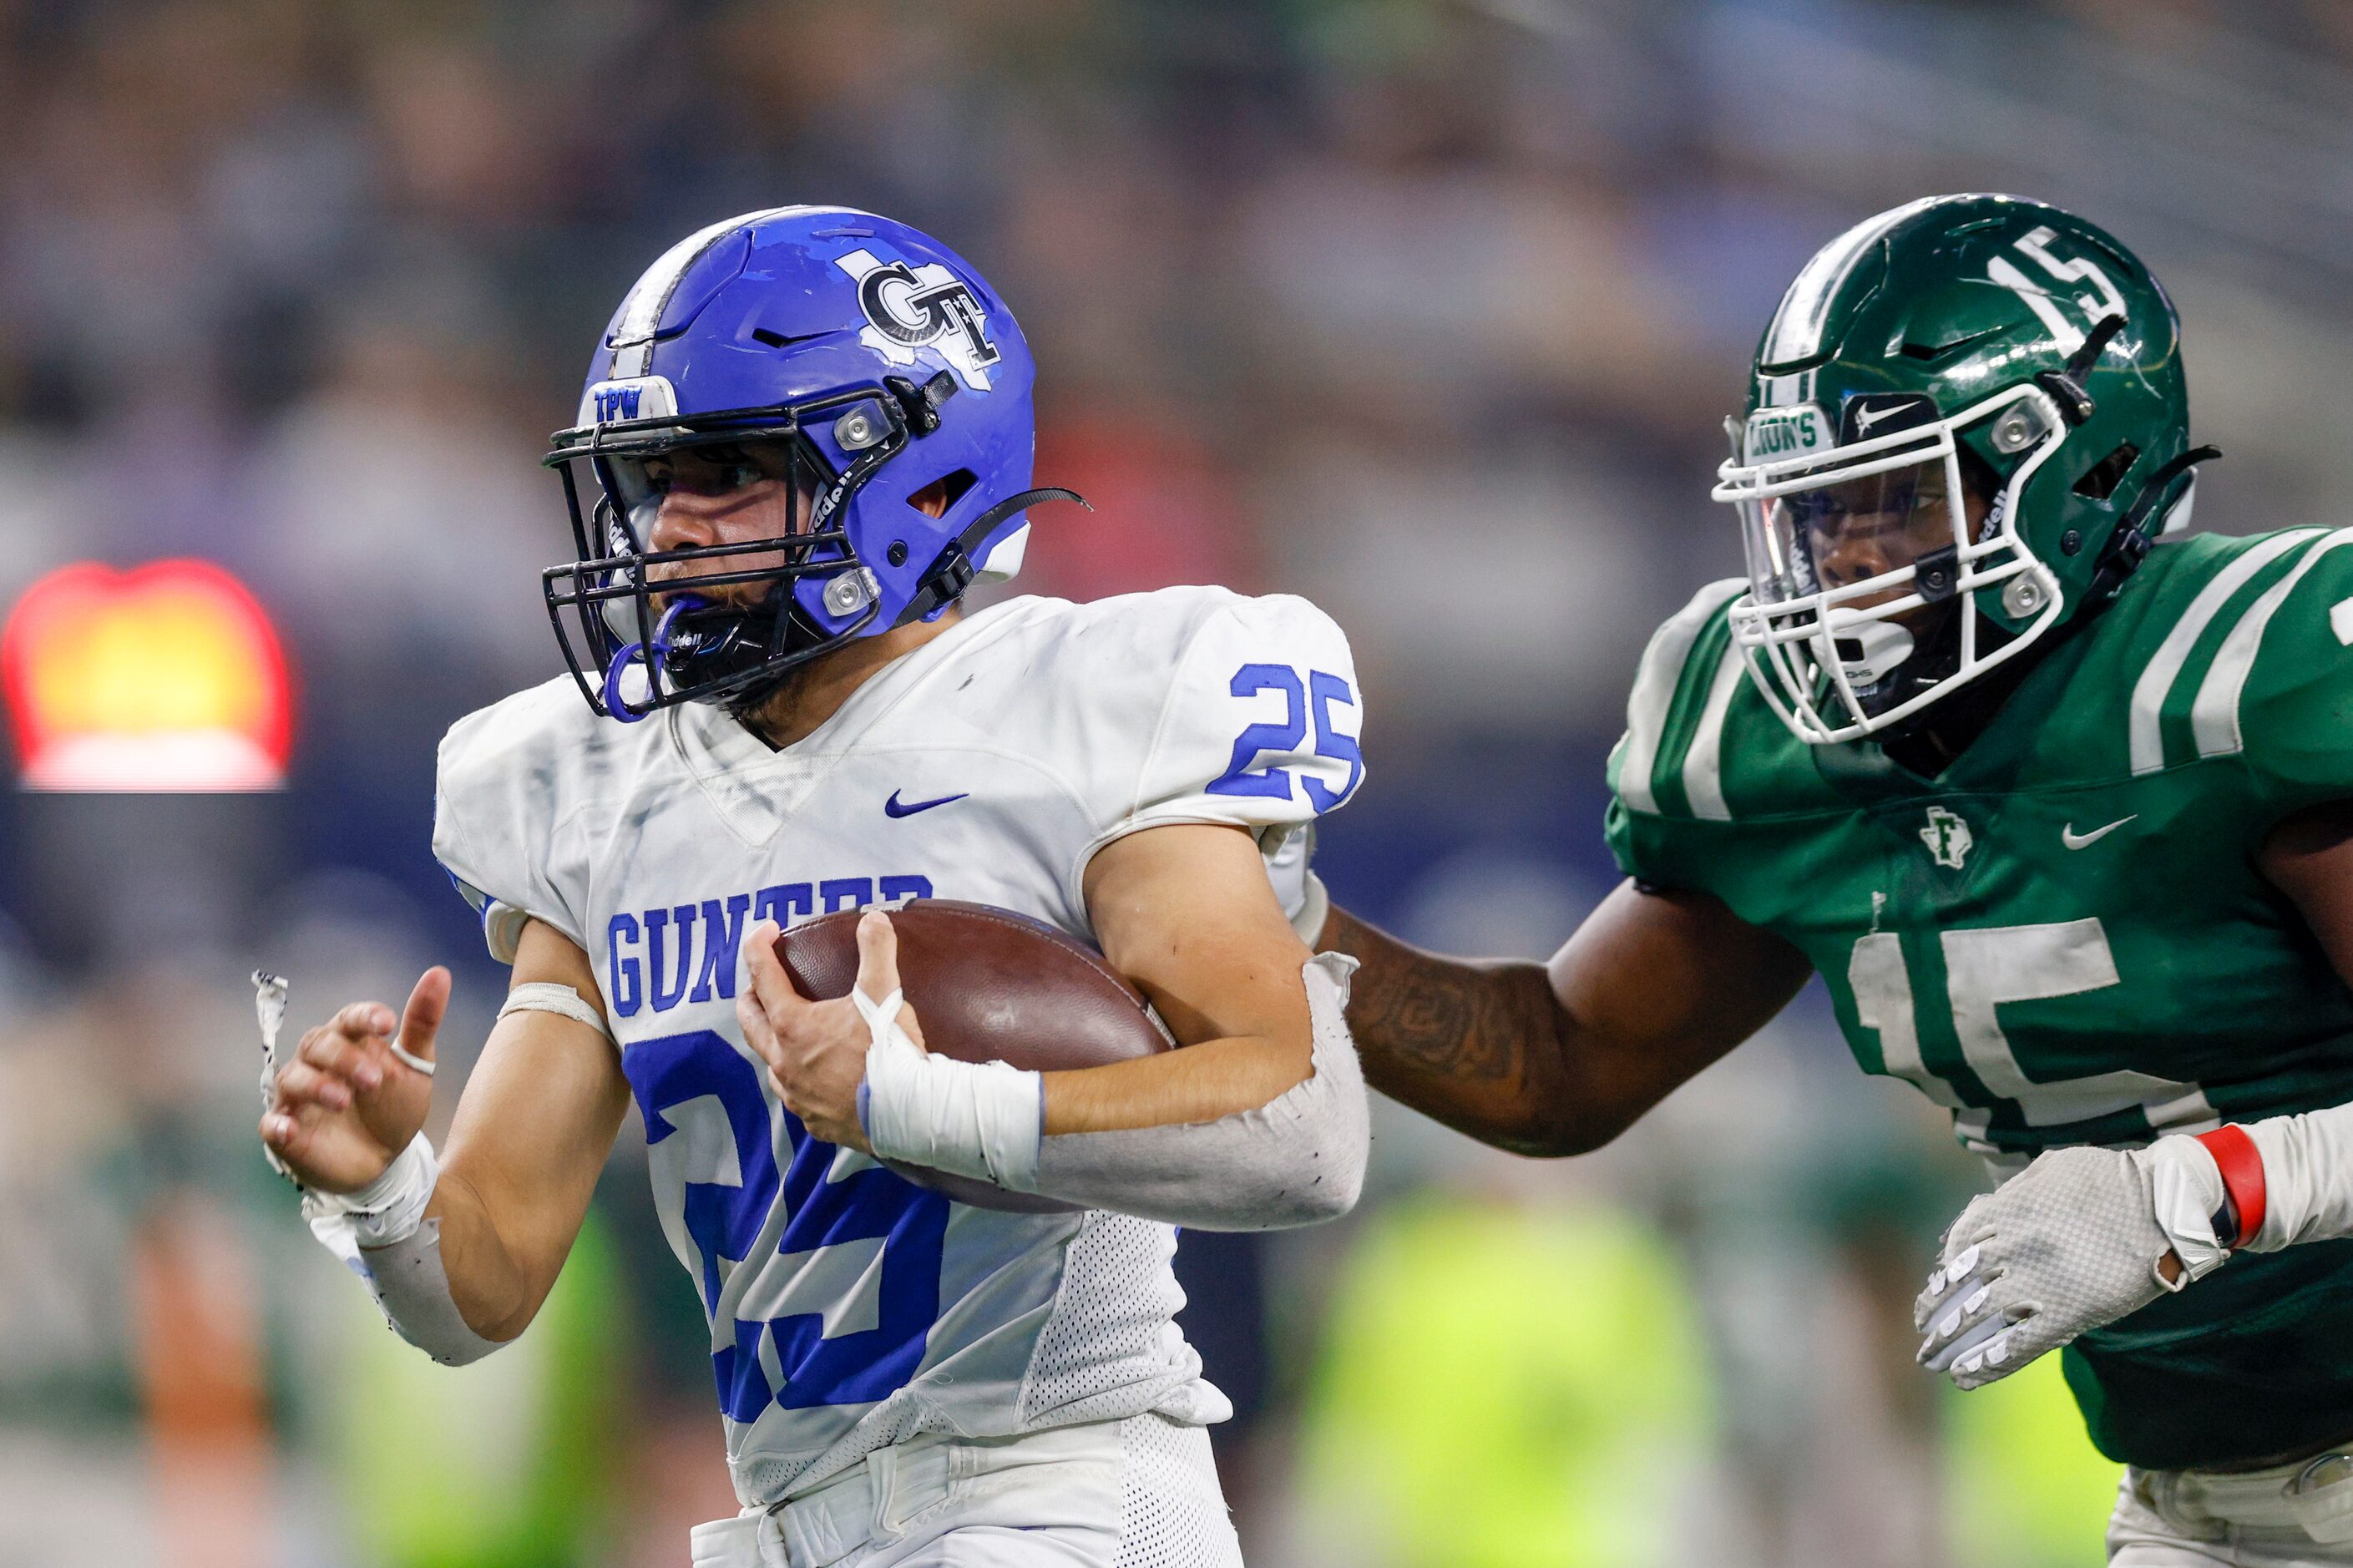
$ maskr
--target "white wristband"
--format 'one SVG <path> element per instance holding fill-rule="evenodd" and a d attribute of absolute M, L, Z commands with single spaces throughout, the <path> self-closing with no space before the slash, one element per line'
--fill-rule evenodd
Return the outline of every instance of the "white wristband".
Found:
<path fill-rule="evenodd" d="M 850 995 L 872 1033 L 860 1094 L 860 1118 L 870 1145 L 878 1156 L 987 1181 L 1013 1191 L 1034 1191 L 1043 1119 L 1043 1076 L 998 1063 L 972 1064 L 930 1055 L 915 1045 L 898 1022 L 902 994 L 895 991 L 878 1004 L 853 986 Z"/>
<path fill-rule="evenodd" d="M 342 1195 L 312 1194 L 319 1209 L 347 1216 L 358 1246 L 381 1248 L 406 1239 L 418 1231 L 438 1179 L 438 1155 L 429 1140 L 420 1131 L 374 1183 L 357 1192 Z"/>

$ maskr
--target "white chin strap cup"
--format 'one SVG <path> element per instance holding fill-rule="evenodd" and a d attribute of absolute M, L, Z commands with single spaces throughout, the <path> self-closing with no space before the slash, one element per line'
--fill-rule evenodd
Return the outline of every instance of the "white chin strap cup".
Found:
<path fill-rule="evenodd" d="M 1894 672 L 1913 653 L 1915 644 L 1909 630 L 1890 621 L 1863 621 L 1835 630 L 1831 640 L 1850 682 L 1859 687 L 1873 687 Z"/>

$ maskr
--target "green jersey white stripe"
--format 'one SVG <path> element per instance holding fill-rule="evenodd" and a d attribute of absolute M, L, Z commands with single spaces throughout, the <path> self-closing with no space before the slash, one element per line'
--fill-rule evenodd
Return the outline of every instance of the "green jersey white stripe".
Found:
<path fill-rule="evenodd" d="M 2308 548 L 2290 571 L 2263 595 L 2231 630 L 2201 683 L 2191 710 L 2193 737 L 2200 758 L 2239 753 L 2243 749 L 2239 710 L 2242 697 L 2269 623 L 2298 582 L 2331 550 L 2353 542 L 2353 530 L 2339 530 Z"/>
<path fill-rule="evenodd" d="M 2325 531 L 2318 529 L 2304 529 L 2270 537 L 2233 560 L 2202 587 L 2136 681 L 2130 702 L 2128 754 L 2133 773 L 2138 775 L 2157 772 L 2164 766 L 2161 718 L 2164 703 L 2200 636 L 2235 594 L 2270 562 Z"/>
<path fill-rule="evenodd" d="M 1692 647 L 1708 623 L 1722 606 L 1748 585 L 1745 579 L 1725 579 L 1704 585 L 1680 612 L 1662 626 L 1644 652 L 1628 706 L 1628 729 L 1619 747 L 1617 791 L 1627 808 L 1656 815 L 1659 809 L 1651 780 L 1668 716 Z"/>
<path fill-rule="evenodd" d="M 1687 750 L 1682 775 L 1688 807 L 1695 818 L 1727 822 L 1733 817 L 1724 795 L 1722 773 L 1722 742 L 1728 706 L 1746 677 L 1746 663 L 1736 642 L 1728 641 L 1714 675 L 1697 728 Z"/>

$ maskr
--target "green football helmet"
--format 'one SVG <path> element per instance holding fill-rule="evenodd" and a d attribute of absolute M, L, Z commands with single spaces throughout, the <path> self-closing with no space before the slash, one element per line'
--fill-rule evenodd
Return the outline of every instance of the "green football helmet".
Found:
<path fill-rule="evenodd" d="M 1999 195 L 1957 195 L 1918 200 L 1860 223 L 1817 253 L 1792 283 L 1762 339 L 1745 416 L 1727 424 L 1735 446 L 1713 494 L 1739 510 L 1752 588 L 1731 606 L 1730 621 L 1757 686 L 1792 731 L 1824 744 L 1887 730 L 2044 637 L 2113 593 L 2144 556 L 2154 534 L 2187 525 L 2196 462 L 2215 453 L 2190 447 L 2176 310 L 2142 263 L 2104 230 L 2052 206 Z"/>

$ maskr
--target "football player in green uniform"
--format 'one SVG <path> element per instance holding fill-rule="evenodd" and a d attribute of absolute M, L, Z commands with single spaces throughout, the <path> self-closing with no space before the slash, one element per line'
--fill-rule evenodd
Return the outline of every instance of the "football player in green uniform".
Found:
<path fill-rule="evenodd" d="M 1963 195 L 1910 203 L 1841 235 L 1799 274 L 1766 332 L 1715 497 L 1737 510 L 1748 575 L 1704 587 L 1644 653 L 1611 768 L 1608 838 L 1628 878 L 1546 964 L 1464 962 L 1419 952 L 1335 910 L 1321 942 L 1362 960 L 1349 1016 L 1373 1084 L 1471 1136 L 1527 1153 L 1594 1148 L 1767 1021 L 1818 972 L 1860 1066 L 1908 1079 L 1942 1106 L 2000 1184 L 1956 1220 L 1918 1309 L 1925 1363 L 1974 1387 L 2058 1347 L 2096 1445 L 2129 1467 L 2109 1539 L 2116 1564 L 2353 1563 L 2353 528 L 2151 542 L 2188 521 L 2195 464 L 2174 309 L 2148 271 L 2116 239 L 2066 212 L 2009 197 Z"/>

